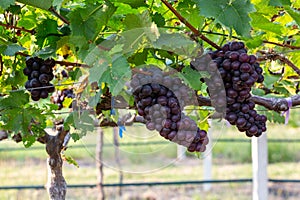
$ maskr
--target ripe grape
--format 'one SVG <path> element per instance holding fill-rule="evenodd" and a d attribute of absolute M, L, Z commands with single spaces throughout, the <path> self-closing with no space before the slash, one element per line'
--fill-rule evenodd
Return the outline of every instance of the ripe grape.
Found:
<path fill-rule="evenodd" d="M 27 58 L 26 59 L 26 68 L 23 69 L 23 74 L 27 76 L 29 80 L 25 83 L 25 87 L 29 92 L 30 90 L 32 100 L 37 101 L 41 98 L 47 98 L 49 93 L 53 93 L 55 89 L 53 85 L 49 83 L 53 78 L 54 76 L 52 71 L 52 67 L 54 67 L 55 63 L 56 62 L 52 59 L 43 60 L 43 59 L 36 57 L 29 57 Z"/>
<path fill-rule="evenodd" d="M 65 99 L 65 98 L 69 98 L 74 99 L 75 97 L 75 95 L 72 88 L 68 89 L 58 90 L 56 91 L 52 94 L 50 99 L 52 103 L 57 104 L 59 108 L 58 108 L 59 110 L 63 108 L 63 103 Z M 72 106 L 72 102 L 69 107 L 70 109 Z"/>
<path fill-rule="evenodd" d="M 183 85 L 179 78 L 175 78 L 165 75 L 157 68 L 143 69 L 152 73 L 151 75 L 135 74 L 130 84 L 133 89 L 134 101 L 137 107 L 138 114 L 144 118 L 146 122 L 146 129 L 158 131 L 161 136 L 171 141 L 184 146 L 191 152 L 195 151 L 202 152 L 205 150 L 205 145 L 204 141 L 208 142 L 206 131 L 200 130 L 192 119 L 184 115 L 182 111 L 184 105 L 191 101 L 188 88 L 187 86 Z M 137 83 L 144 84 L 139 86 Z"/>
<path fill-rule="evenodd" d="M 263 115 L 259 115 L 254 109 L 256 104 L 250 99 L 251 95 L 251 88 L 255 82 L 262 83 L 264 80 L 263 71 L 254 55 L 248 55 L 244 43 L 235 41 L 226 44 L 219 50 L 208 52 L 212 61 L 208 61 L 209 63 L 213 62 L 216 63 L 226 91 L 226 96 L 227 106 L 225 118 L 229 123 L 238 127 L 239 131 L 245 131 L 247 136 L 251 137 L 261 135 L 266 129 L 266 125 L 267 117 Z M 210 91 L 218 90 L 219 86 L 213 81 L 206 81 L 208 86 L 210 96 L 212 100 L 212 104 L 215 107 L 216 111 L 220 110 L 213 102 L 218 102 L 215 100 L 218 95 L 212 95 Z M 191 62 L 191 68 L 198 70 L 206 70 L 206 67 L 200 66 L 200 62 L 196 60 Z M 211 74 L 209 75 L 213 76 L 215 75 Z"/>

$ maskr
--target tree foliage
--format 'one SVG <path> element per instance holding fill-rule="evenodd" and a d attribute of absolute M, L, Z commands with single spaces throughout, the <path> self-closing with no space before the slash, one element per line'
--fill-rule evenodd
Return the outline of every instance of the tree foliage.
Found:
<path fill-rule="evenodd" d="M 201 52 L 205 52 L 212 47 L 194 33 L 171 12 L 160 0 L 141 1 L 107 0 L 106 1 L 74 0 L 70 1 L 54 0 L 39 1 L 35 0 L 1 0 L 0 5 L 0 68 L 0 123 L 1 129 L 9 131 L 12 135 L 20 133 L 25 146 L 29 146 L 45 133 L 42 129 L 52 125 L 51 120 L 58 118 L 65 118 L 65 127 L 71 130 L 73 139 L 77 140 L 93 127 L 93 122 L 96 116 L 90 112 L 66 108 L 61 111 L 57 111 L 58 107 L 50 102 L 50 98 L 36 102 L 30 100 L 28 91 L 24 89 L 26 79 L 22 72 L 25 67 L 26 56 L 37 56 L 43 58 L 54 58 L 57 62 L 54 72 L 56 77 L 52 82 L 57 85 L 56 90 L 72 87 L 81 99 L 76 99 L 81 102 L 88 102 L 90 108 L 96 109 L 96 105 L 110 95 L 115 96 L 121 95 L 128 103 L 128 108 L 133 106 L 132 98 L 126 91 L 126 82 L 131 79 L 132 71 L 145 65 L 155 65 L 162 69 L 172 68 L 182 72 L 177 75 L 199 94 L 206 95 L 206 86 L 199 81 L 201 77 L 193 72 L 189 67 L 189 62 Z M 295 0 L 270 0 L 266 1 L 258 0 L 213 0 L 209 1 L 199 0 L 181 0 L 170 2 L 175 10 L 182 15 L 187 22 L 214 43 L 220 46 L 230 40 L 240 40 L 245 42 L 249 51 L 257 55 L 263 64 L 265 81 L 253 87 L 253 94 L 264 97 L 287 97 L 299 94 L 299 74 L 297 69 L 300 64 L 300 36 L 299 32 L 300 20 L 300 2 Z M 112 111 L 102 111 L 102 117 L 118 122 L 118 115 L 112 115 Z M 270 113 L 268 117 L 271 121 L 282 122 L 283 117 L 276 113 Z M 200 116 L 208 116 L 214 109 L 207 109 L 200 112 Z M 62 70 L 68 70 L 68 79 L 60 76 Z M 208 122 L 198 119 L 202 127 L 206 127 Z M 64 110 L 69 114 L 62 114 Z"/>

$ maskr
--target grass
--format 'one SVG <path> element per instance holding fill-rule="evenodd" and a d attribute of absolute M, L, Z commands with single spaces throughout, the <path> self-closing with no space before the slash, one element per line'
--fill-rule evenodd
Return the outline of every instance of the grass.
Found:
<path fill-rule="evenodd" d="M 176 145 L 166 142 L 158 145 L 124 146 L 120 146 L 120 153 L 124 182 L 137 182 L 195 180 L 201 180 L 203 176 L 202 156 L 198 159 L 194 154 L 188 154 L 187 160 L 176 161 Z M 213 158 L 212 179 L 228 179 L 251 178 L 252 174 L 251 157 L 251 143 L 226 143 L 218 141 L 218 139 L 234 138 L 247 139 L 245 135 L 236 131 L 234 127 L 227 127 L 219 123 L 213 123 L 211 131 L 213 138 Z M 22 151 L 0 151 L 0 185 L 43 185 L 47 182 L 46 156 L 45 149 L 36 149 L 32 150 L 23 148 L 22 144 L 18 144 L 8 141 L 2 141 L 0 149 L 11 148 L 18 148 Z M 209 200 L 218 199 L 251 199 L 251 183 L 229 184 L 213 185 L 213 192 L 204 192 L 201 186 L 177 186 L 129 187 L 123 188 L 124 194 L 121 199 L 146 199 L 150 196 L 160 199 L 205 199 Z M 88 146 L 95 143 L 97 134 L 93 133 L 87 136 L 81 141 L 75 143 L 71 141 L 66 154 L 75 158 L 78 162 L 79 168 L 65 163 L 63 168 L 65 178 L 68 184 L 96 184 L 97 170 L 95 166 L 95 146 Z M 268 167 L 268 174 L 270 178 L 294 179 L 300 179 L 300 145 L 296 143 L 269 143 L 269 158 L 271 162 Z M 163 141 L 161 137 L 140 127 L 128 127 L 124 137 L 119 140 L 120 144 L 132 142 L 148 142 Z M 104 183 L 113 183 L 118 182 L 119 174 L 114 156 L 114 149 L 112 145 L 104 147 Z M 20 191 L 12 190 L 6 191 L 0 190 L 0 199 L 48 199 L 44 190 L 26 190 Z M 269 124 L 268 138 L 300 139 L 299 128 Z M 96 189 L 69 189 L 67 199 L 80 199 L 84 195 L 90 199 L 96 199 L 97 193 Z M 116 192 L 117 188 L 104 188 L 110 199 L 117 199 Z M 112 144 L 112 130 L 108 128 L 105 132 L 105 144 Z M 33 148 L 45 148 L 40 144 L 36 143 Z M 201 197 L 198 196 L 201 191 Z"/>

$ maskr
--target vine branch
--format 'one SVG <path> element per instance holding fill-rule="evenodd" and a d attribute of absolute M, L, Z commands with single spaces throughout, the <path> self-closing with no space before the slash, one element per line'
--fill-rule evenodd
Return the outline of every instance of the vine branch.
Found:
<path fill-rule="evenodd" d="M 269 98 L 257 96 L 255 96 L 255 95 L 251 97 L 251 100 L 253 100 L 255 104 L 260 105 L 268 109 L 268 110 L 272 110 L 277 112 L 286 111 L 289 109 L 288 104 L 288 100 L 287 102 L 286 98 Z M 198 102 L 200 106 L 211 106 L 211 102 L 209 98 L 201 96 L 198 96 Z M 294 107 L 300 105 L 300 95 L 295 95 L 290 97 L 292 100 L 292 106 Z"/>
<path fill-rule="evenodd" d="M 258 51 L 264 55 L 265 56 L 263 56 L 258 59 L 259 61 L 266 60 L 279 60 L 284 63 L 291 67 L 299 76 L 300 74 L 300 69 L 287 58 L 284 56 L 274 52 L 269 53 L 269 52 L 262 51 Z"/>
<path fill-rule="evenodd" d="M 54 7 L 51 6 L 49 9 L 50 12 L 54 14 L 54 15 L 60 19 L 65 23 L 69 25 L 70 23 L 67 19 L 56 11 Z"/>
<path fill-rule="evenodd" d="M 206 37 L 198 30 L 191 24 L 179 13 L 177 11 L 172 5 L 165 0 L 161 0 L 169 9 L 173 14 L 175 14 L 177 18 L 191 30 L 195 35 L 196 36 L 200 37 L 201 39 L 209 44 L 213 47 L 219 50 L 221 49 L 221 47 Z"/>
<path fill-rule="evenodd" d="M 12 29 L 19 30 L 25 32 L 27 32 L 33 35 L 35 34 L 35 30 L 34 29 L 30 30 L 26 29 L 23 27 L 18 27 L 13 25 L 7 24 L 3 24 L 5 23 L 0 22 L 0 26 L 6 27 L 6 29 Z"/>
<path fill-rule="evenodd" d="M 56 61 L 55 59 L 55 63 L 63 66 L 73 66 L 78 67 L 89 68 L 89 66 L 85 64 L 81 63 L 77 63 L 65 61 Z M 27 54 L 22 52 L 18 52 L 15 54 L 26 57 L 31 56 Z"/>
<path fill-rule="evenodd" d="M 282 44 L 278 43 L 265 40 L 262 42 L 265 43 L 276 45 L 279 46 L 286 48 L 295 49 L 300 49 L 300 47 L 298 46 L 294 46 L 287 44 Z"/>

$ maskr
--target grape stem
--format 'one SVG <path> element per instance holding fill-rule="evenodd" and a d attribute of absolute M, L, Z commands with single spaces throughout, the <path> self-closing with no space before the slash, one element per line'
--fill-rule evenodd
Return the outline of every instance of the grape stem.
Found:
<path fill-rule="evenodd" d="M 57 12 L 54 7 L 51 6 L 49 9 L 50 12 L 54 14 L 54 15 L 60 19 L 65 23 L 69 25 L 70 23 L 68 20 Z"/>
<path fill-rule="evenodd" d="M 251 99 L 255 104 L 263 106 L 269 110 L 272 110 L 277 112 L 286 111 L 289 109 L 287 100 L 285 99 L 287 98 L 269 98 L 252 95 Z M 211 106 L 211 102 L 209 98 L 201 96 L 198 96 L 198 102 L 199 106 Z M 292 106 L 294 107 L 300 105 L 300 95 L 293 95 L 295 96 L 291 96 L 292 102 Z"/>
<path fill-rule="evenodd" d="M 198 30 L 191 24 L 179 13 L 177 11 L 172 5 L 165 0 L 161 0 L 169 9 L 173 14 L 175 14 L 178 19 L 190 29 L 193 33 L 204 41 L 211 45 L 213 47 L 220 51 L 221 47 L 206 37 Z"/>
<path fill-rule="evenodd" d="M 2 26 L 6 28 L 7 29 L 12 29 L 19 30 L 25 32 L 27 32 L 33 35 L 35 34 L 35 30 L 34 29 L 30 30 L 26 29 L 22 27 L 18 27 L 13 25 L 7 24 L 3 24 L 5 23 L 0 22 L 0 26 Z"/>
<path fill-rule="evenodd" d="M 296 49 L 300 49 L 300 47 L 298 46 L 294 46 L 287 44 L 282 44 L 278 43 L 265 40 L 264 39 L 263 43 L 274 44 L 272 45 L 280 46 L 285 48 Z"/>
<path fill-rule="evenodd" d="M 269 52 L 263 51 L 259 51 L 260 53 L 264 55 L 265 56 L 263 56 L 258 59 L 259 61 L 268 60 L 279 60 L 284 63 L 291 67 L 299 76 L 300 74 L 300 69 L 287 58 L 286 57 L 279 54 L 275 52 Z"/>
<path fill-rule="evenodd" d="M 89 66 L 85 64 L 79 63 L 70 62 L 66 61 L 55 61 L 55 63 L 63 66 L 71 66 L 78 67 L 89 68 Z M 18 52 L 15 54 L 26 57 L 31 56 L 27 54 L 22 52 Z"/>

